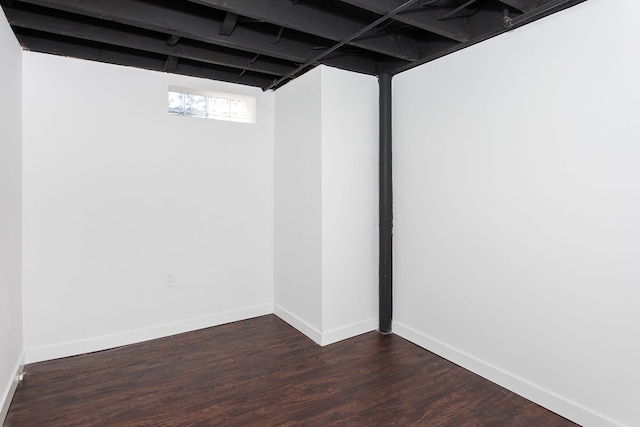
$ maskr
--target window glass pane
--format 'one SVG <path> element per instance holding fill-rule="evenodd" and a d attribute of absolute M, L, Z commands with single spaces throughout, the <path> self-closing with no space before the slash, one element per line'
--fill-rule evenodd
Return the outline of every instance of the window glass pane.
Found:
<path fill-rule="evenodd" d="M 168 97 L 168 108 L 169 114 L 178 115 L 182 115 L 184 112 L 183 102 L 184 98 L 184 94 L 177 92 L 169 92 Z"/>
<path fill-rule="evenodd" d="M 255 115 L 255 99 L 249 99 L 241 95 L 225 94 L 221 93 L 199 94 L 187 92 L 183 92 L 178 88 L 169 88 L 168 95 L 168 114 L 175 115 L 208 118 L 220 120 L 250 123 L 256 122 L 251 116 Z"/>
<path fill-rule="evenodd" d="M 235 100 L 231 100 L 230 113 L 231 117 L 244 119 L 248 118 L 248 105 L 247 101 Z"/>
<path fill-rule="evenodd" d="M 205 96 L 190 94 L 184 94 L 185 98 L 185 114 L 190 116 L 205 117 L 206 115 L 206 98 Z"/>
<path fill-rule="evenodd" d="M 222 98 L 215 97 L 211 97 L 213 98 L 209 98 L 209 116 L 224 117 L 230 117 L 230 100 Z"/>

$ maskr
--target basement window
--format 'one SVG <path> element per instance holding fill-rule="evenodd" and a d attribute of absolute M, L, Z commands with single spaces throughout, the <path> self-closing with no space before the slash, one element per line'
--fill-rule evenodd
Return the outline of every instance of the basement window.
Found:
<path fill-rule="evenodd" d="M 168 111 L 169 115 L 180 116 L 185 116 L 246 123 L 256 123 L 256 98 L 242 95 L 226 93 L 206 91 L 201 91 L 192 89 L 170 86 L 168 94 Z"/>

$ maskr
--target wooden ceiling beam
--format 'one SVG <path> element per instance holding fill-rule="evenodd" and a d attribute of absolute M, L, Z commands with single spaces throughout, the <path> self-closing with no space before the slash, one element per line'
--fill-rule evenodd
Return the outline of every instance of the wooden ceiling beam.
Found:
<path fill-rule="evenodd" d="M 214 46 L 207 46 L 186 41 L 178 45 L 170 43 L 172 40 L 165 42 L 158 38 L 142 33 L 131 33 L 121 29 L 111 28 L 93 23 L 83 22 L 68 18 L 54 17 L 26 11 L 6 9 L 6 16 L 9 23 L 15 27 L 26 28 L 54 34 L 77 38 L 169 56 L 241 69 L 246 69 L 275 76 L 283 75 L 295 68 L 295 64 L 287 65 L 281 63 L 258 58 L 243 52 L 238 52 Z"/>

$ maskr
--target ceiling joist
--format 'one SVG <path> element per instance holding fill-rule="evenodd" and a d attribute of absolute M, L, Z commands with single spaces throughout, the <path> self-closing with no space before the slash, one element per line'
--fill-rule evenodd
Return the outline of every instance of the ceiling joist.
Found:
<path fill-rule="evenodd" d="M 506 5 L 513 7 L 513 8 L 522 12 L 526 12 L 535 8 L 538 4 L 540 0 L 499 0 Z"/>

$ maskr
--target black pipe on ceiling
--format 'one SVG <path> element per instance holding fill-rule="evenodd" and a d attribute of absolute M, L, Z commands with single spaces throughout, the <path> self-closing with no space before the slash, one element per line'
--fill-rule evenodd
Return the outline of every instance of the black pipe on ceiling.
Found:
<path fill-rule="evenodd" d="M 379 86 L 379 333 L 388 334 L 392 332 L 392 310 L 393 306 L 392 295 L 392 277 L 393 269 L 392 258 L 393 210 L 392 165 L 392 74 L 380 74 L 378 78 Z"/>
<path fill-rule="evenodd" d="M 552 0 L 547 3 L 527 11 L 520 15 L 514 18 L 510 18 L 506 13 L 503 22 L 505 28 L 512 29 L 518 26 L 526 24 L 551 11 L 555 8 L 558 8 L 573 2 L 573 0 Z"/>

